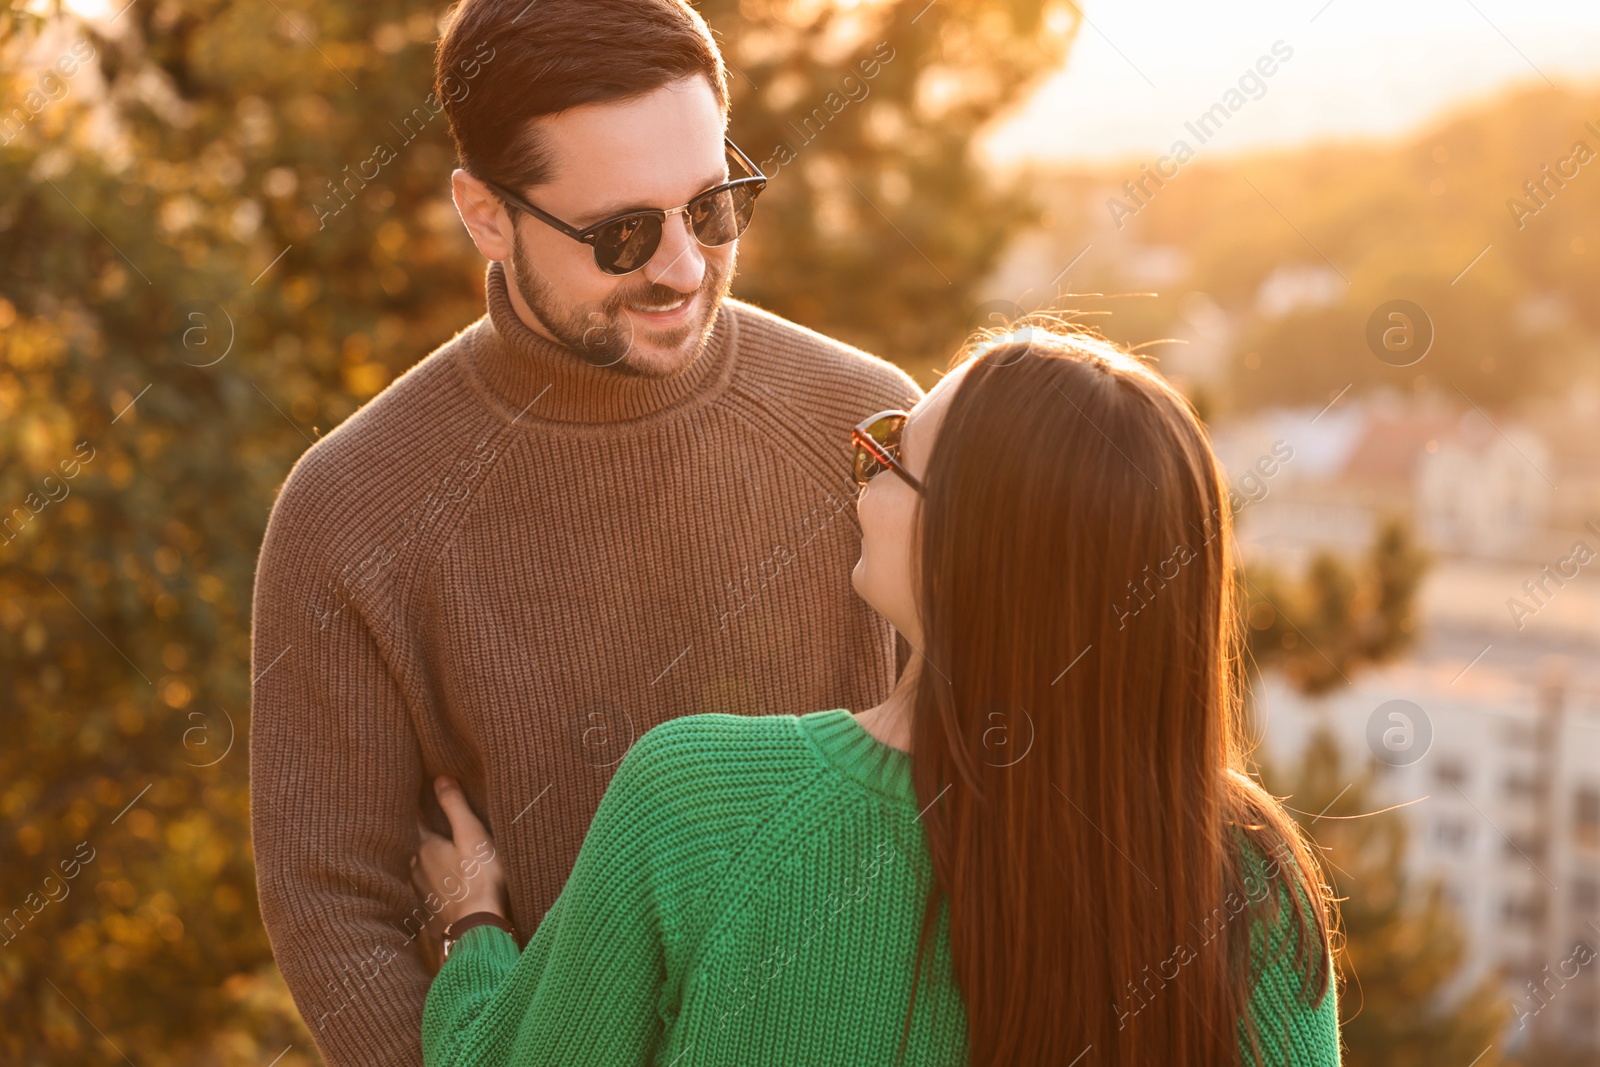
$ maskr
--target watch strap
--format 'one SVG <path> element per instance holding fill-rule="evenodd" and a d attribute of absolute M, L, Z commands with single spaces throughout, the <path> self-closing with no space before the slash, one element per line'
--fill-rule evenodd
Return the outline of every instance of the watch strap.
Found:
<path fill-rule="evenodd" d="M 467 915 L 448 924 L 443 932 L 443 957 L 447 959 L 452 946 L 467 931 L 475 927 L 487 925 L 495 926 L 505 931 L 516 941 L 517 934 L 512 922 L 491 911 L 481 911 Z"/>

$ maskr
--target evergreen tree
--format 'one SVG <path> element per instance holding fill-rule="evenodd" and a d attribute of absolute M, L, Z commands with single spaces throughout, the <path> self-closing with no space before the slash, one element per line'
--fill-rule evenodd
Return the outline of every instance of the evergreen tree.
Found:
<path fill-rule="evenodd" d="M 1373 813 L 1373 767 L 1359 771 L 1345 766 L 1334 736 L 1319 729 L 1289 775 L 1263 766 L 1262 783 L 1287 802 L 1320 851 L 1340 911 L 1335 956 L 1342 975 L 1340 1012 L 1347 1067 L 1494 1067 L 1504 1061 L 1496 1045 L 1509 1019 L 1497 976 L 1490 975 L 1465 991 L 1453 987 L 1466 950 L 1461 924 L 1436 883 L 1417 885 L 1405 872 L 1409 833 L 1404 811 Z M 1292 686 L 1313 698 L 1339 686 L 1364 667 L 1388 661 L 1412 645 L 1417 636 L 1415 597 L 1428 563 L 1401 520 L 1385 521 L 1365 560 L 1356 566 L 1328 552 L 1315 556 L 1301 582 L 1291 582 L 1273 569 L 1257 567 L 1246 572 L 1248 647 L 1256 670 L 1281 669 Z"/>
<path fill-rule="evenodd" d="M 1295 687 L 1308 694 L 1321 694 L 1348 682 L 1349 676 L 1364 665 L 1385 663 L 1412 646 L 1418 631 L 1414 599 L 1427 568 L 1427 559 L 1403 519 L 1386 520 L 1362 565 L 1354 566 L 1329 551 L 1314 555 L 1304 580 L 1294 583 L 1267 565 L 1247 569 L 1244 580 L 1249 656 L 1259 671 L 1278 667 Z"/>
<path fill-rule="evenodd" d="M 1264 767 L 1263 784 L 1291 805 L 1297 819 L 1316 842 L 1340 911 L 1335 957 L 1342 975 L 1340 1013 L 1346 1067 L 1493 1067 L 1503 1063 L 1498 1039 L 1509 1019 L 1497 979 L 1490 975 L 1465 992 L 1449 988 L 1465 956 L 1461 926 L 1437 884 L 1418 885 L 1409 878 L 1404 867 L 1408 834 L 1402 811 L 1373 813 L 1372 770 L 1358 772 L 1344 765 L 1334 737 L 1319 731 L 1288 775 Z"/>

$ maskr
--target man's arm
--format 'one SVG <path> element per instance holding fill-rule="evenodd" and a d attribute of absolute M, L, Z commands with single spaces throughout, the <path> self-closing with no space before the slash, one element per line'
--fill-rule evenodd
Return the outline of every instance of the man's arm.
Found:
<path fill-rule="evenodd" d="M 429 979 L 413 947 L 422 926 L 438 926 L 411 886 L 408 867 L 416 846 L 421 757 L 401 688 L 363 613 L 335 581 L 343 569 L 342 550 L 326 548 L 327 516 L 306 502 L 306 471 L 295 469 L 269 521 L 257 573 L 254 599 L 251 744 L 251 813 L 260 906 L 276 960 L 328 1067 L 353 1067 L 358 1064 L 421 1065 L 420 1022 Z"/>
<path fill-rule="evenodd" d="M 583 1064 L 587 1067 L 642 1067 L 653 1062 L 665 1030 L 660 1003 L 669 974 L 660 887 L 677 881 L 653 847 L 662 828 L 663 794 L 657 771 L 668 738 L 657 729 L 636 740 L 620 764 L 599 805 L 566 884 L 520 954 L 510 934 L 490 926 L 469 930 L 453 948 L 428 993 L 423 1028 L 426 1067 L 498 1067 Z M 468 870 L 475 843 L 488 835 L 461 799 L 450 822 L 461 871 Z"/>

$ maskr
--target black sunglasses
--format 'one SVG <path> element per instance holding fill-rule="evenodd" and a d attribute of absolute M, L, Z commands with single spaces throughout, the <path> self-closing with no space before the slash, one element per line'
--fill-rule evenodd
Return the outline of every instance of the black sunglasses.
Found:
<path fill-rule="evenodd" d="M 919 493 L 924 491 L 921 482 L 913 476 L 899 459 L 901 439 L 909 414 L 902 410 L 889 410 L 870 416 L 855 427 L 851 433 L 854 450 L 852 476 L 857 485 L 863 487 L 876 475 L 886 468 L 894 471 Z"/>
<path fill-rule="evenodd" d="M 746 154 L 725 136 L 729 156 L 745 169 L 749 176 L 732 180 L 700 193 L 684 205 L 670 210 L 652 209 L 634 211 L 609 218 L 581 230 L 541 210 L 507 188 L 487 179 L 479 179 L 508 204 L 529 214 L 576 241 L 592 245 L 597 267 L 607 275 L 625 275 L 644 267 L 658 250 L 668 216 L 684 213 L 698 242 L 710 248 L 730 243 L 742 234 L 752 218 L 755 201 L 769 180 Z"/>

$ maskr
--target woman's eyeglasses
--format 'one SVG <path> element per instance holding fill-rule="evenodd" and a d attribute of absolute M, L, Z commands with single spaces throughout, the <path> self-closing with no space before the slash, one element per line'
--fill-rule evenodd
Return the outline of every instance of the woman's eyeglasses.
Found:
<path fill-rule="evenodd" d="M 591 245 L 598 269 L 611 276 L 627 275 L 645 266 L 658 250 L 669 216 L 684 214 L 698 242 L 712 248 L 730 243 L 742 234 L 752 218 L 755 200 L 767 185 L 767 177 L 730 139 L 724 138 L 729 157 L 743 167 L 749 176 L 732 180 L 700 193 L 684 205 L 669 210 L 653 209 L 635 211 L 609 218 L 581 230 L 541 210 L 504 186 L 484 179 L 484 183 L 510 205 L 524 211 L 574 240 Z"/>
<path fill-rule="evenodd" d="M 910 413 L 906 411 L 890 410 L 871 415 L 852 430 L 852 442 L 854 446 L 853 477 L 858 486 L 866 486 L 870 479 L 886 468 L 893 470 L 919 493 L 923 492 L 923 486 L 906 468 L 899 458 L 902 434 Z"/>

